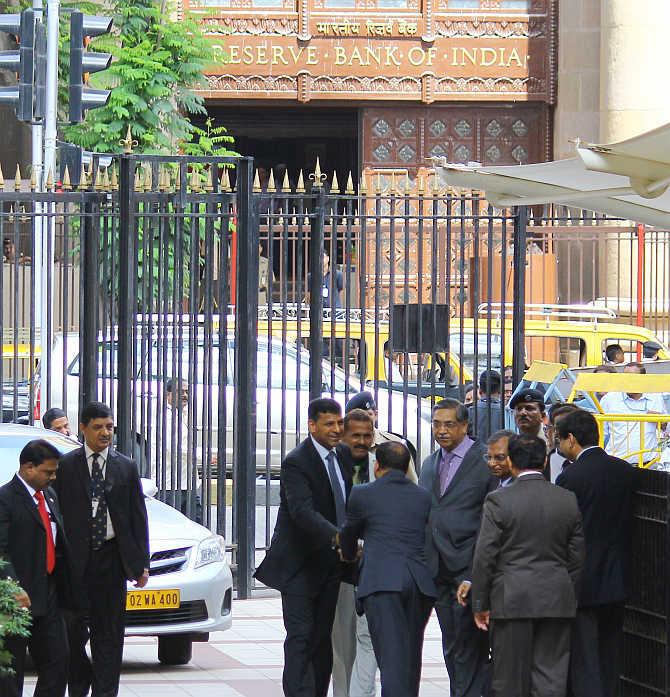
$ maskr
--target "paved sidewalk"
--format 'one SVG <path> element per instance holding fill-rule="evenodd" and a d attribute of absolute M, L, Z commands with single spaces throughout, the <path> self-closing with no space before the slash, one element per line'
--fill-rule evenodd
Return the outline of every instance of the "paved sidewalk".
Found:
<path fill-rule="evenodd" d="M 281 617 L 281 604 L 278 596 L 233 602 L 233 626 L 231 630 L 211 635 L 208 644 L 194 644 L 193 661 L 186 666 L 166 667 L 158 664 L 156 639 L 151 638 L 130 638 L 126 640 L 120 697 L 282 697 L 281 681 L 284 633 Z M 434 615 L 427 628 L 424 652 L 421 697 L 449 697 L 449 681 L 442 659 L 439 627 Z M 29 676 L 26 681 L 25 696 L 32 694 L 34 678 Z"/>

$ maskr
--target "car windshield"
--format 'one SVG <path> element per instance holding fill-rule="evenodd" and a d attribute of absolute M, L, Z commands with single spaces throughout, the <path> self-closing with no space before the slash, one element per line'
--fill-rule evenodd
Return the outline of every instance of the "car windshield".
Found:
<path fill-rule="evenodd" d="M 502 366 L 502 340 L 501 335 L 481 333 L 477 335 L 477 350 L 475 351 L 474 334 L 464 332 L 461 362 L 473 375 L 475 371 L 475 354 L 477 354 L 477 368 L 479 373 L 488 368 L 487 361 L 490 340 L 491 369 L 500 371 Z M 461 333 L 450 333 L 450 350 L 453 356 L 461 356 Z"/>
<path fill-rule="evenodd" d="M 0 484 L 4 484 L 11 479 L 18 469 L 19 463 L 19 454 L 28 442 L 35 439 L 43 439 L 53 444 L 63 454 L 77 448 L 79 444 L 55 432 L 36 430 L 34 435 L 7 433 L 0 433 Z"/>

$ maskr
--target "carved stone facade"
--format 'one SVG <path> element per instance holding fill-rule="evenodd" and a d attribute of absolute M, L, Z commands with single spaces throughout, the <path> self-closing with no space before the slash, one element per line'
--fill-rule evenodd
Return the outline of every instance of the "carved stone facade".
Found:
<path fill-rule="evenodd" d="M 204 23 L 211 38 L 223 50 L 227 59 L 208 73 L 205 98 L 223 106 L 230 99 L 243 106 L 282 106 L 301 105 L 355 107 L 359 113 L 359 168 L 401 167 L 414 174 L 432 156 L 446 156 L 452 161 L 476 160 L 497 165 L 543 161 L 551 155 L 551 107 L 555 102 L 557 0 L 311 0 L 182 0 L 182 12 L 207 9 Z M 378 135 L 380 121 L 386 120 L 391 133 Z M 444 125 L 444 132 L 436 133 L 438 122 Z M 412 134 L 402 133 L 411 124 Z"/>

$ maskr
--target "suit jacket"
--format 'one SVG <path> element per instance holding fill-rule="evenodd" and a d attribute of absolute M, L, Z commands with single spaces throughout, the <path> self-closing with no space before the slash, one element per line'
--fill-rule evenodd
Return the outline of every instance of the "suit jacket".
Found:
<path fill-rule="evenodd" d="M 631 551 L 632 501 L 634 468 L 627 462 L 609 455 L 600 447 L 589 449 L 573 463 L 567 466 L 557 480 L 559 486 L 574 492 L 582 515 L 586 550 L 586 556 L 580 584 L 579 605 L 584 607 L 623 602 L 629 597 L 631 578 Z"/>
<path fill-rule="evenodd" d="M 137 466 L 133 461 L 110 447 L 105 468 L 105 498 L 127 580 L 134 580 L 141 576 L 144 569 L 149 567 L 149 537 L 146 507 Z M 90 474 L 83 446 L 63 456 L 59 463 L 59 469 L 54 487 L 60 498 L 65 529 L 73 552 L 77 577 L 83 579 L 88 563 L 91 547 L 91 501 Z"/>
<path fill-rule="evenodd" d="M 336 575 L 341 576 L 343 570 L 337 554 L 332 547 L 332 539 L 338 531 L 334 498 L 330 480 L 325 466 L 309 436 L 286 456 L 281 466 L 280 483 L 280 505 L 271 544 L 263 561 L 256 571 L 255 577 L 266 585 L 282 592 L 311 595 L 318 594 L 324 582 Z M 347 499 L 351 490 L 351 473 L 338 452 L 338 460 L 345 485 Z"/>
<path fill-rule="evenodd" d="M 425 556 L 425 542 L 426 528 L 431 506 L 431 498 L 429 493 L 418 487 L 400 471 L 390 471 L 381 478 L 353 489 L 347 507 L 347 521 L 340 535 L 342 551 L 345 558 L 355 559 L 358 538 L 365 540 L 358 582 L 357 596 L 360 600 L 375 592 L 399 592 L 405 589 L 407 574 L 411 576 L 421 593 L 430 597 L 436 597 L 436 590 Z"/>
<path fill-rule="evenodd" d="M 441 448 L 424 460 L 419 479 L 419 485 L 431 493 L 432 503 L 429 521 L 427 551 L 429 567 L 436 578 L 440 569 L 456 582 L 469 578 L 476 540 L 480 525 L 482 508 L 487 494 L 497 486 L 498 480 L 490 474 L 481 442 L 475 440 L 443 496 L 440 495 L 439 467 L 441 456 Z"/>
<path fill-rule="evenodd" d="M 6 564 L 0 571 L 3 576 L 7 575 L 16 580 L 31 599 L 31 612 L 36 618 L 47 614 L 48 588 L 48 577 L 46 569 L 46 533 L 35 502 L 20 479 L 16 474 L 11 481 L 0 488 L 0 556 Z M 72 608 L 76 593 L 70 571 L 71 554 L 57 497 L 53 489 L 47 488 L 44 495 L 57 529 L 56 540 L 56 565 L 53 573 L 57 588 L 59 603 L 62 608 Z"/>
<path fill-rule="evenodd" d="M 583 561 L 584 545 L 580 515 L 574 495 L 547 482 L 541 472 L 520 476 L 512 485 L 492 492 L 486 499 L 481 529 L 476 547 L 473 565 L 472 605 L 474 612 L 490 610 L 493 619 L 551 618 L 575 617 L 577 604 L 577 585 Z"/>

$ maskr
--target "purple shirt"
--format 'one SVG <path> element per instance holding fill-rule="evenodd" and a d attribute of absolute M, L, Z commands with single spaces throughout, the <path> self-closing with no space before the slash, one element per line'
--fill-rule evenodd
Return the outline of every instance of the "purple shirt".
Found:
<path fill-rule="evenodd" d="M 441 448 L 440 472 L 440 494 L 443 495 L 450 484 L 468 452 L 475 442 L 467 436 L 466 436 L 462 442 L 451 451 L 447 451 Z"/>

